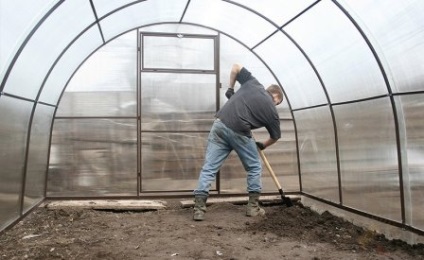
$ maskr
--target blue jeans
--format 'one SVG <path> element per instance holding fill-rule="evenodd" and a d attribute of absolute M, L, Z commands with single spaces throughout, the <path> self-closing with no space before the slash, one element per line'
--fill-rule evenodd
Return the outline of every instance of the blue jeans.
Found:
<path fill-rule="evenodd" d="M 226 127 L 225 124 L 218 119 L 216 119 L 212 127 L 208 137 L 208 142 L 205 155 L 205 161 L 200 173 L 197 189 L 194 190 L 194 195 L 208 196 L 211 184 L 216 178 L 216 174 L 232 150 L 235 150 L 239 157 L 247 173 L 247 191 L 260 193 L 262 189 L 261 177 L 262 171 L 262 167 L 255 141 L 253 138 L 241 135 Z"/>

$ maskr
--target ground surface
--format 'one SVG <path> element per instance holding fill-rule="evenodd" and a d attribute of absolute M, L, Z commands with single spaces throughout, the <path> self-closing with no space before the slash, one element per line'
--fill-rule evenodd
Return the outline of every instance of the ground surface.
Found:
<path fill-rule="evenodd" d="M 72 208 L 60 209 L 37 208 L 21 222 L 0 235 L 0 259 L 217 259 L 361 259 L 424 259 L 424 245 L 420 244 L 412 246 L 400 241 L 389 241 L 382 236 L 355 226 L 326 212 L 320 215 L 299 204 L 289 208 L 280 205 L 266 206 L 267 216 L 262 218 L 249 218 L 244 215 L 246 205 L 236 205 L 225 203 L 208 206 L 206 220 L 201 222 L 192 222 L 192 208 L 181 208 L 177 201 L 169 200 L 165 210 L 138 212 L 130 211 L 104 211 Z"/>

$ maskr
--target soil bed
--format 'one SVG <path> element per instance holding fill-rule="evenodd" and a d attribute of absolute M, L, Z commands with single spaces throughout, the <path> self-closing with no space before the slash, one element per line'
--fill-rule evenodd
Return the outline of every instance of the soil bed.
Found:
<path fill-rule="evenodd" d="M 153 211 L 112 211 L 72 208 L 57 209 L 37 208 L 18 224 L 0 235 L 0 259 L 217 259 L 362 259 L 424 259 L 424 244 L 413 245 L 397 240 L 388 240 L 383 236 L 356 226 L 326 212 L 319 214 L 297 203 L 291 209 L 280 205 L 266 206 L 267 217 L 259 218 L 250 218 L 245 216 L 245 205 L 234 205 L 229 203 L 215 204 L 208 207 L 205 221 L 199 222 L 192 221 L 192 208 L 181 208 L 176 200 L 167 200 L 168 209 Z"/>

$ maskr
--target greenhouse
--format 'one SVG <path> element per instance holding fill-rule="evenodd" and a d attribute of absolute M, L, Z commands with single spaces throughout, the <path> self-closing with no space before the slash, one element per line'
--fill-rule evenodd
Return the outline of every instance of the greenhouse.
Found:
<path fill-rule="evenodd" d="M 371 222 L 382 233 L 414 244 L 424 241 L 424 113 L 424 2 L 417 0 L 245 0 L 50 0 L 46 1 L 2 0 L 0 6 L 0 230 L 6 230 L 24 218 L 46 200 L 181 198 L 191 198 L 203 164 L 208 135 L 217 113 L 227 102 L 225 94 L 229 86 L 231 66 L 236 63 L 245 67 L 265 86 L 278 83 L 284 94 L 284 100 L 277 108 L 283 137 L 265 151 L 286 195 L 300 196 L 303 203 L 347 215 L 352 219 Z M 236 153 L 231 153 L 218 173 L 209 193 L 216 197 L 246 195 L 246 173 Z M 264 168 L 262 194 L 279 195 L 275 184 Z M 254 130 L 255 140 L 266 140 L 269 135 L 265 128 Z"/>

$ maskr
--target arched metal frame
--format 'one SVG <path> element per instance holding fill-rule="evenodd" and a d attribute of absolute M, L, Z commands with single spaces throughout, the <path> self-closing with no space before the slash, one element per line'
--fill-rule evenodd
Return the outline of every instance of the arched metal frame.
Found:
<path fill-rule="evenodd" d="M 280 85 L 283 86 L 278 80 L 275 74 L 259 55 L 255 52 L 255 48 L 259 46 L 270 37 L 277 32 L 281 32 L 294 44 L 307 60 L 318 79 L 323 89 L 327 100 L 327 104 L 318 105 L 310 107 L 301 108 L 293 110 L 290 104 L 289 97 L 286 95 L 287 100 L 293 120 L 295 130 L 300 188 L 301 194 L 317 199 L 334 206 L 337 206 L 346 210 L 397 226 L 407 229 L 420 234 L 424 234 L 423 231 L 409 226 L 405 224 L 405 206 L 403 186 L 402 167 L 401 148 L 398 117 L 396 105 L 394 98 L 397 95 L 424 93 L 422 91 L 393 94 L 386 71 L 376 51 L 364 32 L 358 24 L 341 4 L 335 0 L 331 0 L 347 17 L 359 32 L 371 51 L 384 79 L 387 88 L 388 94 L 359 100 L 336 103 L 332 103 L 327 90 L 318 71 L 313 63 L 306 53 L 301 47 L 288 33 L 284 31 L 284 27 L 315 5 L 321 1 L 319 0 L 315 2 L 283 26 L 278 26 L 269 19 L 257 12 L 247 7 L 229 0 L 222 0 L 229 3 L 245 9 L 264 19 L 268 22 L 276 27 L 276 31 L 251 48 L 233 37 L 221 31 L 199 24 L 184 23 L 183 20 L 186 12 L 190 4 L 190 0 L 188 0 L 187 4 L 179 22 L 181 24 L 186 24 L 214 30 L 229 37 L 251 51 L 267 68 Z M 348 208 L 343 205 L 343 201 L 341 188 L 340 163 L 337 130 L 334 113 L 333 106 L 381 98 L 389 97 L 393 112 L 393 117 L 395 124 L 400 189 L 401 209 L 402 223 L 371 215 L 361 211 Z M 304 193 L 302 189 L 299 148 L 297 134 L 296 119 L 293 112 L 296 111 L 309 109 L 323 106 L 329 106 L 332 119 L 335 136 L 336 152 L 340 203 L 338 204 Z M 0 86 L 0 98 L 2 95 L 24 100 L 33 103 L 29 124 L 26 143 L 25 162 L 23 174 L 23 183 L 21 188 L 20 201 L 20 210 L 22 215 L 23 201 L 23 195 L 25 191 L 25 182 L 29 149 L 33 119 L 37 104 L 41 104 L 55 108 L 54 118 L 58 108 L 57 104 L 50 104 L 39 101 L 44 85 L 53 69 L 66 51 L 77 39 L 93 26 L 97 26 L 102 37 L 103 43 L 81 62 L 64 86 L 59 98 L 58 103 L 59 103 L 68 84 L 71 78 L 88 58 L 100 48 L 109 42 L 123 34 L 136 28 L 131 29 L 118 35 L 106 42 L 104 38 L 100 22 L 104 18 L 114 13 L 145 0 L 137 1 L 127 4 L 116 9 L 99 18 L 97 14 L 92 0 L 90 2 L 95 18 L 95 22 L 91 24 L 71 41 L 54 62 L 46 75 L 35 99 L 35 100 L 21 97 L 3 92 L 5 86 L 8 78 L 19 56 L 26 45 L 34 34 L 43 23 L 65 0 L 59 0 L 45 15 L 35 26 L 25 39 L 15 55 L 7 70 L 4 78 Z M 139 28 L 168 23 L 156 23 L 145 25 Z M 52 135 L 53 125 L 52 121 L 50 132 L 50 144 Z"/>

